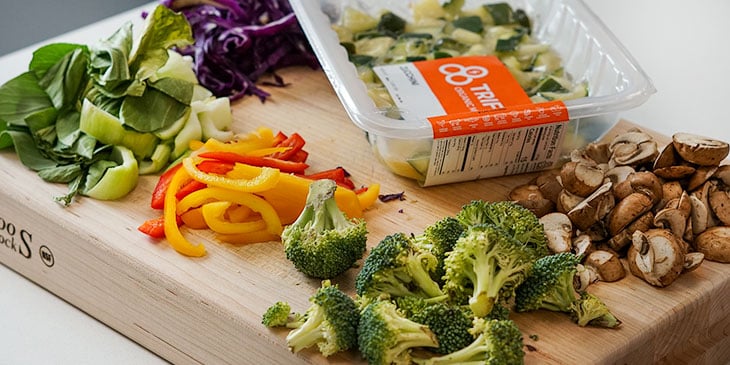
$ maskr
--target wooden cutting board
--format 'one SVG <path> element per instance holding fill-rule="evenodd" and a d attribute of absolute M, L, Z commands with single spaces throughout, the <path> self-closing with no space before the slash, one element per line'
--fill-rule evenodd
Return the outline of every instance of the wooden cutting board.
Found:
<path fill-rule="evenodd" d="M 287 300 L 295 311 L 304 311 L 320 282 L 302 276 L 285 258 L 279 241 L 237 246 L 216 242 L 208 231 L 189 232 L 191 240 L 205 244 L 209 255 L 194 260 L 177 254 L 165 241 L 155 242 L 135 230 L 140 223 L 159 214 L 149 208 L 149 199 L 156 177 L 143 177 L 135 191 L 122 201 L 106 202 L 82 198 L 66 209 L 52 200 L 66 191 L 66 186 L 47 184 L 20 164 L 11 150 L 0 151 L 0 180 L 5 183 L 0 195 L 0 262 L 173 363 L 238 364 L 363 363 L 356 353 L 339 354 L 326 359 L 312 351 L 289 353 L 284 339 L 286 330 L 269 330 L 259 323 L 262 312 L 276 300 Z M 730 266 L 706 261 L 699 269 L 684 275 L 668 288 L 658 289 L 630 276 L 617 283 L 596 283 L 589 290 L 603 299 L 623 324 L 618 330 L 577 327 L 566 315 L 541 311 L 512 315 L 526 337 L 526 364 L 572 364 L 725 363 L 730 361 Z M 252 97 L 234 103 L 235 131 L 244 133 L 263 125 L 286 133 L 299 132 L 307 141 L 312 172 L 341 165 L 349 171 L 357 185 L 381 183 L 381 193 L 404 193 L 404 200 L 377 204 L 366 212 L 371 247 L 387 234 L 398 232 L 419 233 L 427 225 L 444 216 L 455 214 L 462 205 L 474 199 L 505 200 L 509 189 L 534 177 L 530 174 L 423 188 L 413 181 L 393 175 L 375 159 L 363 131 L 351 123 L 322 71 L 294 68 L 280 72 L 289 87 L 265 89 L 273 94 L 264 104 Z M 356 270 L 351 270 L 334 281 L 351 294 Z M 610 136 L 636 125 L 622 121 L 611 131 Z"/>

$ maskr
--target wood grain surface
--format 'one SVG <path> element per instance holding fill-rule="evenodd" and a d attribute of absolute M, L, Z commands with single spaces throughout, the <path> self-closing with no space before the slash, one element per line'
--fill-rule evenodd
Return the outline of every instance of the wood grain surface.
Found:
<path fill-rule="evenodd" d="M 287 300 L 295 311 L 304 311 L 320 282 L 302 276 L 285 258 L 279 241 L 240 246 L 218 243 L 208 231 L 185 231 L 192 241 L 206 244 L 208 256 L 194 260 L 177 254 L 165 241 L 152 241 L 135 229 L 140 223 L 159 214 L 149 208 L 149 199 L 156 177 L 143 177 L 134 192 L 120 201 L 104 202 L 82 197 L 66 209 L 53 201 L 53 197 L 65 193 L 66 186 L 47 184 L 21 165 L 11 150 L 0 151 L 0 242 L 0 262 L 173 363 L 186 364 L 224 364 L 363 363 L 357 353 L 339 354 L 326 359 L 313 351 L 289 352 L 284 339 L 286 330 L 270 330 L 260 324 L 260 315 L 276 300 Z M 668 288 L 658 289 L 630 276 L 616 283 L 596 283 L 588 289 L 603 299 L 623 324 L 616 330 L 577 327 L 566 315 L 542 311 L 512 315 L 526 337 L 526 364 L 615 364 L 684 363 L 717 364 L 730 362 L 730 266 L 707 261 L 695 271 L 685 274 Z M 444 216 L 455 214 L 462 205 L 474 199 L 505 200 L 509 189 L 532 178 L 535 173 L 423 188 L 413 181 L 393 175 L 375 159 L 364 134 L 348 118 L 322 71 L 295 67 L 279 73 L 289 85 L 282 88 L 264 87 L 273 95 L 264 103 L 253 97 L 234 103 L 235 131 L 244 133 L 263 125 L 286 133 L 299 132 L 307 141 L 312 171 L 338 166 L 346 167 L 357 185 L 381 183 L 381 193 L 404 193 L 405 200 L 377 204 L 365 213 L 370 232 L 368 242 L 371 247 L 387 234 L 398 232 L 419 233 L 427 225 Z M 333 281 L 352 294 L 355 269 Z M 608 136 L 636 125 L 621 121 Z"/>

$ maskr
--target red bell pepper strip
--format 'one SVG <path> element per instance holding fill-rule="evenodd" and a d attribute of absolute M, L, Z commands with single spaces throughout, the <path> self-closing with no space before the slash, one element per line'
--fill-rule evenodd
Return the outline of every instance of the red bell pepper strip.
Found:
<path fill-rule="evenodd" d="M 287 139 L 287 136 L 283 133 L 280 130 L 274 137 L 273 139 L 272 146 L 277 146 L 285 140 Z"/>
<path fill-rule="evenodd" d="M 271 155 L 270 157 L 283 160 L 288 160 L 304 147 L 306 141 L 297 133 L 293 133 L 285 139 L 274 146 L 279 147 L 291 147 L 290 149 L 284 152 L 278 152 Z"/>
<path fill-rule="evenodd" d="M 231 163 L 240 163 L 258 167 L 265 167 L 276 168 L 282 172 L 303 174 L 306 169 L 310 166 L 305 163 L 288 161 L 265 156 L 264 157 L 243 155 L 230 152 L 218 151 L 202 152 L 199 156 L 203 158 L 208 158 Z"/>
<path fill-rule="evenodd" d="M 309 153 L 303 149 L 296 152 L 290 159 L 289 157 L 289 161 L 296 162 L 306 162 Z"/>
<path fill-rule="evenodd" d="M 148 235 L 153 238 L 165 238 L 164 225 L 164 216 L 161 216 L 157 218 L 150 219 L 142 223 L 138 228 L 139 231 Z M 182 221 L 179 216 L 177 220 L 178 225 L 182 225 Z"/>
<path fill-rule="evenodd" d="M 179 168 L 181 168 L 182 164 L 177 164 L 166 171 L 161 175 L 153 191 L 150 206 L 154 209 L 164 209 L 164 197 L 168 187 L 174 175 Z"/>
<path fill-rule="evenodd" d="M 355 187 L 354 183 L 349 179 L 349 175 L 343 167 L 337 167 L 332 169 L 322 171 L 315 173 L 304 175 L 304 177 L 314 180 L 323 179 L 330 179 L 334 181 L 339 185 L 347 188 L 352 190 L 356 188 Z"/>
<path fill-rule="evenodd" d="M 207 173 L 211 173 L 220 175 L 224 175 L 231 171 L 234 167 L 233 163 L 217 161 L 205 160 L 197 164 L 198 169 L 203 172 Z"/>

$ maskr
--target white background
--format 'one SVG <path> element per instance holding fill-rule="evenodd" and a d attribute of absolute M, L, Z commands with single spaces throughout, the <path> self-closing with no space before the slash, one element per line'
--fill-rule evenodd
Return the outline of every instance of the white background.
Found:
<path fill-rule="evenodd" d="M 730 92 L 730 73 L 728 69 L 730 50 L 726 28 L 730 2 L 722 0 L 692 2 L 673 0 L 660 1 L 638 0 L 585 0 L 630 52 L 650 77 L 658 91 L 643 105 L 620 116 L 668 135 L 680 131 L 691 132 L 730 140 L 730 128 L 727 117 Z M 108 327 L 0 264 L 0 364 L 150 364 L 165 363 L 161 359 Z M 95 42 L 97 35 L 109 35 L 124 21 L 138 17 L 137 10 L 122 14 L 94 27 L 61 36 L 57 40 Z M 0 83 L 25 70 L 29 52 L 35 47 L 30 47 L 17 53 L 0 59 Z M 1 34 L 3 40 L 13 34 Z"/>

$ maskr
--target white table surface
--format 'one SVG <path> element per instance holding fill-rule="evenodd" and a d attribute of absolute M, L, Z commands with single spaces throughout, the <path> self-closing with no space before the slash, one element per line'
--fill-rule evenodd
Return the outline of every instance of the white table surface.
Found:
<path fill-rule="evenodd" d="M 668 135 L 680 131 L 696 133 L 730 141 L 730 126 L 725 103 L 730 99 L 730 73 L 727 65 L 730 58 L 730 47 L 727 47 L 726 20 L 730 10 L 730 2 L 723 0 L 710 0 L 690 4 L 686 1 L 670 0 L 660 2 L 645 0 L 584 0 L 613 32 L 649 75 L 658 91 L 644 104 L 619 116 Z M 4 266 L 0 266 L 0 364 L 159 364 L 165 361 L 88 315 Z M 90 43 L 109 35 L 126 21 L 139 19 L 140 8 L 47 41 L 60 41 Z M 40 45 L 35 45 L 0 58 L 0 84 L 26 70 L 30 53 Z"/>

